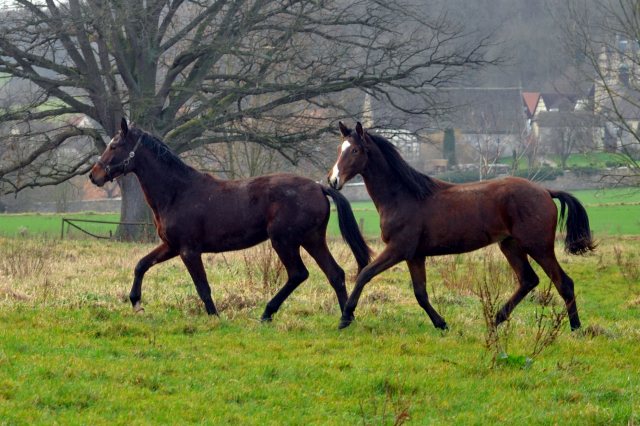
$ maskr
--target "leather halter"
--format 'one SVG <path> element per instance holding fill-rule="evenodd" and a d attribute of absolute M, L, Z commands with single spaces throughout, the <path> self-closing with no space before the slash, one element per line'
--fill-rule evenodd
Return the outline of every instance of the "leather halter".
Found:
<path fill-rule="evenodd" d="M 111 174 L 111 171 L 121 167 L 123 168 L 123 175 L 127 174 L 126 168 L 129 164 L 131 159 L 134 158 L 136 149 L 137 149 L 144 135 L 144 132 L 139 138 L 134 147 L 126 159 L 115 165 L 110 166 L 105 164 L 98 159 L 97 164 L 101 166 L 105 171 L 109 182 L 113 182 L 113 178 Z"/>

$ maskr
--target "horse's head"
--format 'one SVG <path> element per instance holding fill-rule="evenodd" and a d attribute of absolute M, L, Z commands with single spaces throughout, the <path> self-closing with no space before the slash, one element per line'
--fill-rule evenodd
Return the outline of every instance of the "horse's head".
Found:
<path fill-rule="evenodd" d="M 360 122 L 356 123 L 355 131 L 347 128 L 341 121 L 339 127 L 343 138 L 343 142 L 338 148 L 338 158 L 333 168 L 328 177 L 328 182 L 331 187 L 337 189 L 341 189 L 344 184 L 354 177 L 362 172 L 367 162 L 368 154 L 368 142 L 366 141 L 363 128 Z"/>
<path fill-rule="evenodd" d="M 118 177 L 129 172 L 133 171 L 135 152 L 140 143 L 143 133 L 136 139 L 127 125 L 126 119 L 122 118 L 120 131 L 110 142 L 102 155 L 93 167 L 89 175 L 91 182 L 100 187 Z M 131 129 L 135 127 L 133 123 Z"/>

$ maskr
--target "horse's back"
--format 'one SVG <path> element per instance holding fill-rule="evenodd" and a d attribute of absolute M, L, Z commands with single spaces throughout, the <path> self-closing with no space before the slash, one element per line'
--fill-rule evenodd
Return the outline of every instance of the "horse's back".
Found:
<path fill-rule="evenodd" d="M 199 210 L 191 210 L 189 220 L 196 223 L 202 231 L 207 251 L 225 251 L 245 248 L 259 243 L 276 235 L 290 236 L 292 238 L 302 238 L 326 224 L 329 214 L 329 203 L 322 191 L 321 186 L 309 179 L 290 173 L 277 173 L 262 176 L 233 180 L 224 180 L 211 177 L 205 179 L 197 197 L 202 206 Z"/>

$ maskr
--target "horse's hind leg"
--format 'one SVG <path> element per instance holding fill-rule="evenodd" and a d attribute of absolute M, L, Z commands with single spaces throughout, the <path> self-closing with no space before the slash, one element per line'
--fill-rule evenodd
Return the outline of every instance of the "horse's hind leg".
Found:
<path fill-rule="evenodd" d="M 348 297 L 345 284 L 345 274 L 343 270 L 337 263 L 331 254 L 326 243 L 324 236 L 316 238 L 302 245 L 305 249 L 315 260 L 328 279 L 335 292 L 342 312 Z"/>
<path fill-rule="evenodd" d="M 192 278 L 196 287 L 198 293 L 205 306 L 208 315 L 218 315 L 217 311 L 213 302 L 211 295 L 211 290 L 206 276 L 206 272 L 203 265 L 200 252 L 186 249 L 180 251 L 180 255 Z"/>
<path fill-rule="evenodd" d="M 563 271 L 556 258 L 553 249 L 543 253 L 530 253 L 532 257 L 543 269 L 552 281 L 566 304 L 571 329 L 575 330 L 581 327 L 575 297 L 573 280 Z"/>
<path fill-rule="evenodd" d="M 527 255 L 522 249 L 517 241 L 514 238 L 510 237 L 499 243 L 500 248 L 518 277 L 519 286 L 510 299 L 499 311 L 496 318 L 496 324 L 499 324 L 507 320 L 513 310 L 531 290 L 535 288 L 539 282 L 539 278 L 531 266 L 528 260 Z"/>
<path fill-rule="evenodd" d="M 408 266 L 411 275 L 415 296 L 419 304 L 428 314 L 433 324 L 437 328 L 444 329 L 448 329 L 446 322 L 438 313 L 429 302 L 426 287 L 425 257 L 418 257 L 406 262 Z"/>
<path fill-rule="evenodd" d="M 272 239 L 272 245 L 286 269 L 288 277 L 287 282 L 267 304 L 264 312 L 261 318 L 262 322 L 271 322 L 273 313 L 277 312 L 284 300 L 304 281 L 308 278 L 309 274 L 300 256 L 300 245 L 277 239 Z"/>
<path fill-rule="evenodd" d="M 140 305 L 142 281 L 145 273 L 154 265 L 165 261 L 174 257 L 178 254 L 169 248 L 168 244 L 162 243 L 151 252 L 140 260 L 134 270 L 134 279 L 131 291 L 129 297 L 135 312 L 143 312 L 144 310 Z"/>

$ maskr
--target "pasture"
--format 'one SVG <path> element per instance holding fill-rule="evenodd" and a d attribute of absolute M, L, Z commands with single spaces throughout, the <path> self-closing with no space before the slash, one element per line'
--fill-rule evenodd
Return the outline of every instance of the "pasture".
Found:
<path fill-rule="evenodd" d="M 127 299 L 135 264 L 153 246 L 88 240 L 64 240 L 18 236 L 0 240 L 0 424 L 335 424 L 346 425 L 419 424 L 634 424 L 640 420 L 640 291 L 637 237 L 601 237 L 599 251 L 584 257 L 568 256 L 556 247 L 560 262 L 575 282 L 583 329 L 572 333 L 564 323 L 556 340 L 534 357 L 538 327 L 549 327 L 548 315 L 564 309 L 554 289 L 551 301 L 539 296 L 549 280 L 542 276 L 539 290 L 516 308 L 508 325 L 500 329 L 500 350 L 511 356 L 504 362 L 493 360 L 494 351 L 486 347 L 487 330 L 477 289 L 483 282 L 496 283 L 492 290 L 502 304 L 513 289 L 513 277 L 495 246 L 472 254 L 427 259 L 428 286 L 434 307 L 448 320 L 449 331 L 436 330 L 415 300 L 405 264 L 379 275 L 366 287 L 353 326 L 338 332 L 339 310 L 334 292 L 307 253 L 303 255 L 311 275 L 285 303 L 269 325 L 260 323 L 258 317 L 283 276 L 272 253 L 265 244 L 246 251 L 204 256 L 205 264 L 220 318 L 207 317 L 184 265 L 175 259 L 150 269 L 143 285 L 144 315 L 134 315 Z M 329 248 L 347 273 L 351 290 L 356 265 L 346 246 L 335 241 Z M 533 357 L 532 363 L 520 363 L 526 357 Z"/>

